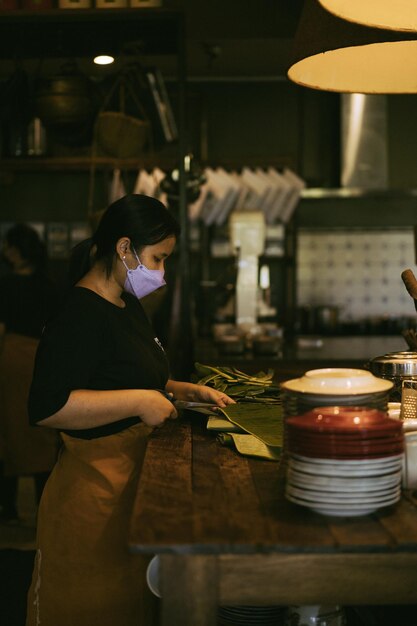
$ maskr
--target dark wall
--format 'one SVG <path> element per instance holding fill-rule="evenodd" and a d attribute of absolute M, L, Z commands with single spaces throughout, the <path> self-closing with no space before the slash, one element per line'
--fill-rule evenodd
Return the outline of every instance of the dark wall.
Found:
<path fill-rule="evenodd" d="M 0 183 L 0 221 L 26 221 L 30 220 L 41 221 L 74 221 L 86 219 L 87 211 L 88 189 L 89 179 L 87 173 L 43 172 L 23 172 L 15 171 L 7 180 Z"/>
<path fill-rule="evenodd" d="M 189 84 L 188 113 L 188 147 L 204 164 L 221 165 L 237 169 L 245 165 L 288 165 L 302 176 L 310 187 L 337 187 L 339 183 L 339 95 L 303 89 L 283 80 L 240 82 L 194 82 Z M 63 221 L 77 221 L 86 218 L 89 181 L 89 170 L 77 172 L 53 171 L 2 173 L 0 168 L 0 221 L 22 220 Z M 415 224 L 416 200 L 408 197 L 380 198 L 369 199 L 331 200 L 303 200 L 299 210 L 300 225 L 322 226 L 345 225 L 379 225 L 393 226 Z M 388 138 L 390 187 L 395 188 L 417 188 L 417 161 L 414 154 L 417 141 L 417 117 L 414 113 L 417 103 L 417 95 L 388 96 Z M 96 208 L 105 205 L 110 172 L 98 172 L 96 180 Z M 128 184 L 133 185 L 134 176 L 131 172 Z"/>
<path fill-rule="evenodd" d="M 393 95 L 388 97 L 388 123 L 389 169 L 391 186 L 395 188 L 417 188 L 417 160 L 416 156 L 417 134 L 417 95 L 411 94 L 407 95 Z"/>
<path fill-rule="evenodd" d="M 190 85 L 189 119 L 192 135 L 191 142 L 194 153 L 205 162 L 215 165 L 223 165 L 237 168 L 247 165 L 287 165 L 303 176 L 310 186 L 337 186 L 339 182 L 338 156 L 339 152 L 339 99 L 338 95 L 301 89 L 288 81 L 263 82 L 203 83 Z"/>

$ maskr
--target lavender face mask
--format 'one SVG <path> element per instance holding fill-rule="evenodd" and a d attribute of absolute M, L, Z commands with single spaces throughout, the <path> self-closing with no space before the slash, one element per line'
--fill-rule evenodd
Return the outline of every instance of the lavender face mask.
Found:
<path fill-rule="evenodd" d="M 140 299 L 151 293 L 166 284 L 164 277 L 164 272 L 160 270 L 151 270 L 145 267 L 141 262 L 134 249 L 132 249 L 139 264 L 136 269 L 129 269 L 122 257 L 122 261 L 127 270 L 127 274 L 124 286 L 124 290 L 129 293 Z"/>

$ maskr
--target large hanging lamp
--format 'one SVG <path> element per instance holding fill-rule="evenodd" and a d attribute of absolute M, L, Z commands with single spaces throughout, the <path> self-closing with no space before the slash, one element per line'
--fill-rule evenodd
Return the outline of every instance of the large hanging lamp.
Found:
<path fill-rule="evenodd" d="M 328 11 L 341 18 L 349 21 L 372 27 L 410 32 L 417 31 L 417 0 L 319 0 L 320 4 Z"/>
<path fill-rule="evenodd" d="M 339 18 L 325 10 L 317 0 L 305 0 L 304 6 L 294 41 L 293 60 L 288 72 L 288 78 L 300 85 L 321 90 L 349 93 L 385 94 L 406 93 L 417 93 L 417 33 L 407 33 L 367 27 L 349 22 Z"/>

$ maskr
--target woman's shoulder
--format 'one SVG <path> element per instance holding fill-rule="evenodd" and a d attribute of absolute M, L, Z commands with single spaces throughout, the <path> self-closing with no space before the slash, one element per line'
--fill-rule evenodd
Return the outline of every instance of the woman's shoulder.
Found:
<path fill-rule="evenodd" d="M 97 320 L 97 324 L 101 322 L 112 323 L 117 323 L 119 319 L 123 319 L 123 314 L 125 310 L 142 317 L 146 317 L 143 307 L 138 300 L 129 294 L 124 293 L 122 297 L 127 307 L 121 308 L 109 301 L 90 289 L 79 286 L 74 286 L 67 294 L 57 312 L 58 319 L 70 319 L 84 322 L 86 320 L 89 322 L 93 319 Z"/>
<path fill-rule="evenodd" d="M 63 298 L 60 303 L 60 306 L 56 308 L 54 315 L 49 319 L 50 325 L 60 325 L 65 324 L 69 327 L 90 325 L 93 333 L 94 328 L 100 326 L 100 320 L 104 320 L 106 309 L 106 301 L 94 292 L 88 289 L 80 287 L 73 287 Z"/>
<path fill-rule="evenodd" d="M 74 303 L 80 306 L 104 306 L 107 301 L 101 296 L 90 288 L 85 287 L 77 285 L 73 287 L 68 291 L 66 301 L 69 302 Z"/>

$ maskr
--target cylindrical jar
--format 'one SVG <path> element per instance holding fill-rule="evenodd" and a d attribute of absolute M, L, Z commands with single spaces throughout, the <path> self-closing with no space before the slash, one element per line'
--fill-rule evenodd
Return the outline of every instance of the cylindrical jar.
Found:
<path fill-rule="evenodd" d="M 58 0 L 58 7 L 61 9 L 86 9 L 91 8 L 92 4 L 91 0 Z"/>
<path fill-rule="evenodd" d="M 128 6 L 128 0 L 95 0 L 95 7 L 99 9 L 127 8 Z"/>

